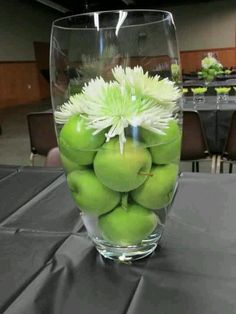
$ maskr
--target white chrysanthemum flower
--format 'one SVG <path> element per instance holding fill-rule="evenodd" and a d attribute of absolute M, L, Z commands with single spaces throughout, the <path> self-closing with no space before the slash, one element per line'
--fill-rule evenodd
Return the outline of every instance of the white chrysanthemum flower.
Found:
<path fill-rule="evenodd" d="M 216 65 L 220 67 L 222 67 L 222 66 L 215 57 L 209 56 L 204 58 L 203 58 L 201 62 L 202 68 L 207 69 L 211 67 Z"/>
<path fill-rule="evenodd" d="M 100 78 L 93 79 L 88 83 L 86 83 L 82 90 L 83 94 L 84 94 L 88 97 L 92 96 L 91 97 L 91 99 L 98 99 L 104 96 L 104 92 L 109 85 L 109 83 L 106 83 L 102 77 L 98 77 Z"/>
<path fill-rule="evenodd" d="M 72 96 L 71 96 L 68 102 L 64 103 L 60 108 L 61 109 L 57 110 L 54 112 L 55 120 L 58 124 L 63 124 L 67 122 L 70 117 L 76 114 L 80 114 L 83 113 L 83 109 L 81 105 L 83 96 L 82 94 L 76 94 Z"/>
<path fill-rule="evenodd" d="M 153 81 L 150 85 L 148 90 L 147 93 L 148 96 L 154 98 L 157 103 L 161 105 L 165 105 L 167 108 L 169 105 L 170 109 L 174 109 L 176 102 L 181 96 L 181 91 L 175 86 L 173 82 L 166 78 L 161 80 L 160 79 L 156 85 Z"/>
<path fill-rule="evenodd" d="M 123 150 L 123 145 L 125 142 L 125 135 L 124 131 L 129 125 L 134 126 L 143 126 L 143 127 L 158 133 L 163 134 L 163 130 L 167 127 L 168 123 L 172 116 L 172 111 L 168 110 L 163 106 L 157 105 L 152 99 L 148 100 L 140 96 L 136 96 L 132 94 L 131 90 L 125 89 L 116 82 L 105 83 L 102 85 L 96 85 L 97 89 L 102 89 L 102 93 L 98 90 L 94 91 L 95 82 L 91 81 L 91 86 L 87 86 L 87 88 L 84 92 L 83 105 L 84 113 L 87 114 L 86 118 L 88 122 L 88 126 L 95 129 L 94 135 L 103 130 L 110 127 L 106 135 L 107 141 L 116 136 L 119 136 L 121 153 Z"/>
<path fill-rule="evenodd" d="M 87 120 L 88 127 L 94 129 L 94 135 L 107 128 L 106 137 L 108 141 L 115 136 L 119 136 L 120 150 L 122 154 L 125 141 L 125 129 L 129 126 L 141 126 L 147 129 L 160 134 L 164 134 L 170 120 L 173 119 L 173 112 L 175 108 L 177 98 L 180 97 L 180 90 L 177 89 L 172 82 L 167 79 L 160 80 L 158 76 L 153 77 L 149 77 L 146 72 L 144 75 L 142 67 L 128 68 L 124 70 L 120 67 L 116 67 L 113 71 L 114 76 L 117 81 L 105 82 L 101 77 L 92 80 L 82 88 L 82 93 L 72 96 L 68 102 L 61 106 L 60 110 L 55 112 L 55 118 L 58 123 L 64 123 L 73 115 L 79 113 Z"/>
<path fill-rule="evenodd" d="M 180 90 L 175 86 L 173 82 L 167 79 L 161 79 L 157 75 L 153 77 L 148 76 L 148 72 L 144 73 L 142 68 L 137 66 L 132 69 L 128 67 L 124 69 L 120 66 L 116 66 L 112 72 L 115 78 L 120 84 L 126 88 L 130 89 L 132 93 L 136 95 L 140 95 L 144 97 L 153 98 L 157 104 L 161 104 L 170 107 L 171 110 L 175 104 L 177 99 L 181 97 Z"/>
<path fill-rule="evenodd" d="M 169 121 L 173 119 L 172 113 L 164 109 L 163 107 L 159 106 L 152 106 L 152 107 L 144 111 L 139 113 L 135 116 L 129 121 L 131 125 L 135 127 L 138 126 L 142 126 L 142 127 L 151 131 L 158 134 L 165 134 L 165 130 L 168 126 Z"/>
<path fill-rule="evenodd" d="M 107 141 L 109 141 L 111 137 L 119 136 L 121 151 L 123 150 L 123 145 L 125 141 L 124 129 L 129 126 L 129 121 L 134 114 L 138 111 L 141 104 L 136 100 L 134 101 L 130 93 L 125 90 L 116 82 L 112 82 L 108 83 L 104 82 L 104 85 L 96 85 L 96 92 L 92 86 L 95 87 L 95 82 L 91 82 L 91 86 L 87 86 L 87 88 L 84 92 L 84 97 L 82 101 L 83 108 L 85 115 L 84 117 L 88 120 L 88 126 L 95 129 L 94 135 L 105 129 L 110 128 L 106 135 Z M 102 92 L 98 90 L 102 88 Z"/>
<path fill-rule="evenodd" d="M 120 66 L 116 66 L 112 71 L 114 77 L 118 82 L 121 86 L 123 86 L 128 89 L 131 89 L 134 94 L 138 94 L 145 95 L 147 87 L 150 85 L 150 80 L 154 79 L 149 77 L 147 72 L 144 74 L 142 67 L 135 66 L 132 70 L 129 66 L 124 69 Z M 155 76 L 157 77 L 153 78 L 158 80 L 158 76 Z"/>

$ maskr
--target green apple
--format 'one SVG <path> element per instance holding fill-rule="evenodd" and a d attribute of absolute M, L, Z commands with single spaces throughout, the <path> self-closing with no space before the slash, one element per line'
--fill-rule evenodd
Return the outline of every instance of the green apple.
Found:
<path fill-rule="evenodd" d="M 96 153 L 96 149 L 100 147 L 104 143 L 105 139 L 105 131 L 100 132 L 96 135 L 93 135 L 94 130 L 88 127 L 86 120 L 79 115 L 73 115 L 65 124 L 61 130 L 59 136 L 59 144 L 60 150 L 65 157 L 75 162 L 79 165 L 87 165 L 92 164 L 94 157 Z"/>
<path fill-rule="evenodd" d="M 169 204 L 172 198 L 173 191 L 176 181 L 178 173 L 178 165 L 174 164 L 169 164 L 167 165 L 161 165 L 153 166 L 150 172 L 151 172 L 152 176 L 149 176 L 147 180 L 139 187 L 135 190 L 131 192 L 132 198 L 139 204 L 150 209 L 158 209 L 164 207 Z"/>
<path fill-rule="evenodd" d="M 119 206 L 112 211 L 106 214 L 99 217 L 99 227 L 102 235 L 105 240 L 115 245 L 123 246 L 140 244 L 139 243 L 143 240 L 147 238 L 155 229 L 158 223 L 160 223 L 157 215 L 152 211 L 137 204 L 128 204 L 127 207 Z"/>
<path fill-rule="evenodd" d="M 141 185 L 147 178 L 147 174 L 148 174 L 151 168 L 151 156 L 148 149 L 142 147 L 140 143 L 134 142 L 131 138 L 127 138 L 127 139 L 124 145 L 124 150 L 122 154 L 120 150 L 119 140 L 116 137 L 103 145 L 96 155 L 94 161 L 94 169 L 95 173 L 98 178 L 104 185 L 113 190 L 122 192 L 126 192 L 134 189 Z"/>
<path fill-rule="evenodd" d="M 168 128 L 164 129 L 165 134 L 161 135 L 142 128 L 140 131 L 142 137 L 148 146 L 151 146 L 150 150 L 152 157 L 153 163 L 158 164 L 167 164 L 174 161 L 178 160 L 180 156 L 181 144 L 181 131 L 179 126 L 176 120 L 170 120 L 169 125 L 168 123 Z"/>
<path fill-rule="evenodd" d="M 112 210 L 120 201 L 120 193 L 111 190 L 106 187 L 101 183 L 99 181 L 92 170 L 78 170 L 72 172 L 68 174 L 67 179 L 68 185 L 72 193 L 73 198 L 80 210 L 86 213 L 96 215 L 100 215 L 108 212 Z"/>
<path fill-rule="evenodd" d="M 76 170 L 85 170 L 86 168 L 86 166 L 82 166 L 66 157 L 61 153 L 60 154 L 60 159 L 62 163 L 64 169 L 66 173 L 69 173 Z"/>

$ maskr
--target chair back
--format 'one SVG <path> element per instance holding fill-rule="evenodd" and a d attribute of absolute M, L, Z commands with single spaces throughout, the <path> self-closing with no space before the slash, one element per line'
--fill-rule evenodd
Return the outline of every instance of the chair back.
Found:
<path fill-rule="evenodd" d="M 43 156 L 47 156 L 49 150 L 58 145 L 57 142 L 55 129 L 53 117 L 53 113 L 51 112 L 33 112 L 27 114 L 28 129 L 29 133 L 30 143 L 31 149 L 31 153 L 36 154 L 42 155 Z"/>
<path fill-rule="evenodd" d="M 236 112 L 235 110 L 232 116 L 231 121 L 231 122 L 228 134 L 226 141 L 226 142 L 224 150 L 224 154 L 227 154 L 227 158 L 232 160 L 236 160 Z"/>
<path fill-rule="evenodd" d="M 183 130 L 182 139 L 181 156 L 181 160 L 195 160 L 205 158 L 209 155 L 209 153 L 206 140 L 204 134 L 199 114 L 197 111 L 183 111 Z"/>

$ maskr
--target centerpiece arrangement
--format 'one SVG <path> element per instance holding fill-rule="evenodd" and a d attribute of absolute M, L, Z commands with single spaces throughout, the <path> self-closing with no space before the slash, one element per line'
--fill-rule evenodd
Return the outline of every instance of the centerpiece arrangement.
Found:
<path fill-rule="evenodd" d="M 201 103 L 205 103 L 205 94 L 207 91 L 207 87 L 194 87 L 196 88 L 191 88 L 191 90 L 193 94 L 193 101 L 194 105 L 201 104 Z"/>
<path fill-rule="evenodd" d="M 126 48 L 125 57 L 114 58 L 101 56 L 95 59 L 97 72 L 87 76 L 83 63 L 78 62 L 77 68 L 81 76 L 76 78 L 78 85 L 73 79 L 73 93 L 71 93 L 71 81 L 67 80 L 62 98 L 58 86 L 58 73 L 61 73 L 62 60 L 52 68 L 52 94 L 55 122 L 61 159 L 67 178 L 67 182 L 74 200 L 79 209 L 88 234 L 101 254 L 106 257 L 123 261 L 141 258 L 151 253 L 155 249 L 162 234 L 168 211 L 173 200 L 178 182 L 181 141 L 181 121 L 179 116 L 181 104 L 181 90 L 170 77 L 164 78 L 157 74 L 152 76 L 150 69 L 145 70 L 146 65 L 136 58 L 136 65 L 130 67 L 130 48 Z M 125 18 L 130 17 L 121 37 L 122 26 L 117 37 L 117 19 L 115 28 L 111 25 L 98 30 L 110 37 L 115 33 L 115 39 L 122 43 L 124 38 L 134 33 L 134 26 L 143 27 L 143 23 L 137 24 L 145 16 L 145 31 L 148 35 L 148 26 L 153 30 L 155 23 L 148 23 L 150 17 L 160 26 L 160 19 L 169 25 L 172 17 L 165 11 L 123 11 Z M 80 33 L 88 33 L 88 25 L 78 27 L 78 21 L 76 17 L 77 28 L 69 26 L 76 34 L 78 39 Z M 51 48 L 52 64 L 55 64 L 58 57 L 58 39 L 56 45 L 52 44 Z M 105 16 L 105 25 L 109 20 L 109 14 L 117 16 L 120 12 L 100 12 L 99 17 Z M 70 49 L 64 49 L 63 56 L 67 56 L 66 65 L 71 56 Z M 56 27 L 53 35 L 59 38 L 61 30 Z M 96 20 L 94 32 L 98 31 L 96 24 L 102 25 L 102 20 Z M 86 17 L 97 17 L 95 13 L 86 15 Z M 173 59 L 176 65 L 176 55 Z"/>
<path fill-rule="evenodd" d="M 215 90 L 217 94 L 217 103 L 228 103 L 229 101 L 229 93 L 231 89 L 231 87 L 216 87 Z"/>
<path fill-rule="evenodd" d="M 217 75 L 223 73 L 223 67 L 221 63 L 214 57 L 212 53 L 208 53 L 207 56 L 202 59 L 201 64 L 201 71 L 198 72 L 199 79 L 200 78 L 202 78 L 206 83 L 207 84 L 214 80 Z"/>

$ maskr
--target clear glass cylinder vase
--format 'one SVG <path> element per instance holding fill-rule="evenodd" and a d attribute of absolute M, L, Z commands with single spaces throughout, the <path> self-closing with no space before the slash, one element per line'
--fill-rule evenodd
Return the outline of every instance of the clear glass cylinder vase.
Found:
<path fill-rule="evenodd" d="M 182 106 L 181 89 L 181 71 L 175 27 L 172 16 L 169 12 L 153 10 L 120 10 L 116 11 L 94 12 L 67 17 L 54 21 L 52 28 L 50 54 L 50 72 L 51 96 L 60 155 L 70 191 L 78 207 L 86 229 L 97 250 L 105 257 L 123 261 L 139 259 L 148 255 L 154 251 L 162 235 L 168 212 L 171 206 L 178 184 L 180 152 L 181 148 L 181 110 Z"/>
<path fill-rule="evenodd" d="M 196 109 L 198 105 L 204 104 L 205 102 L 205 94 L 203 93 L 194 93 L 193 95 L 193 99 L 194 109 Z"/>
<path fill-rule="evenodd" d="M 229 93 L 217 93 L 216 100 L 217 104 L 228 104 L 229 102 Z"/>

